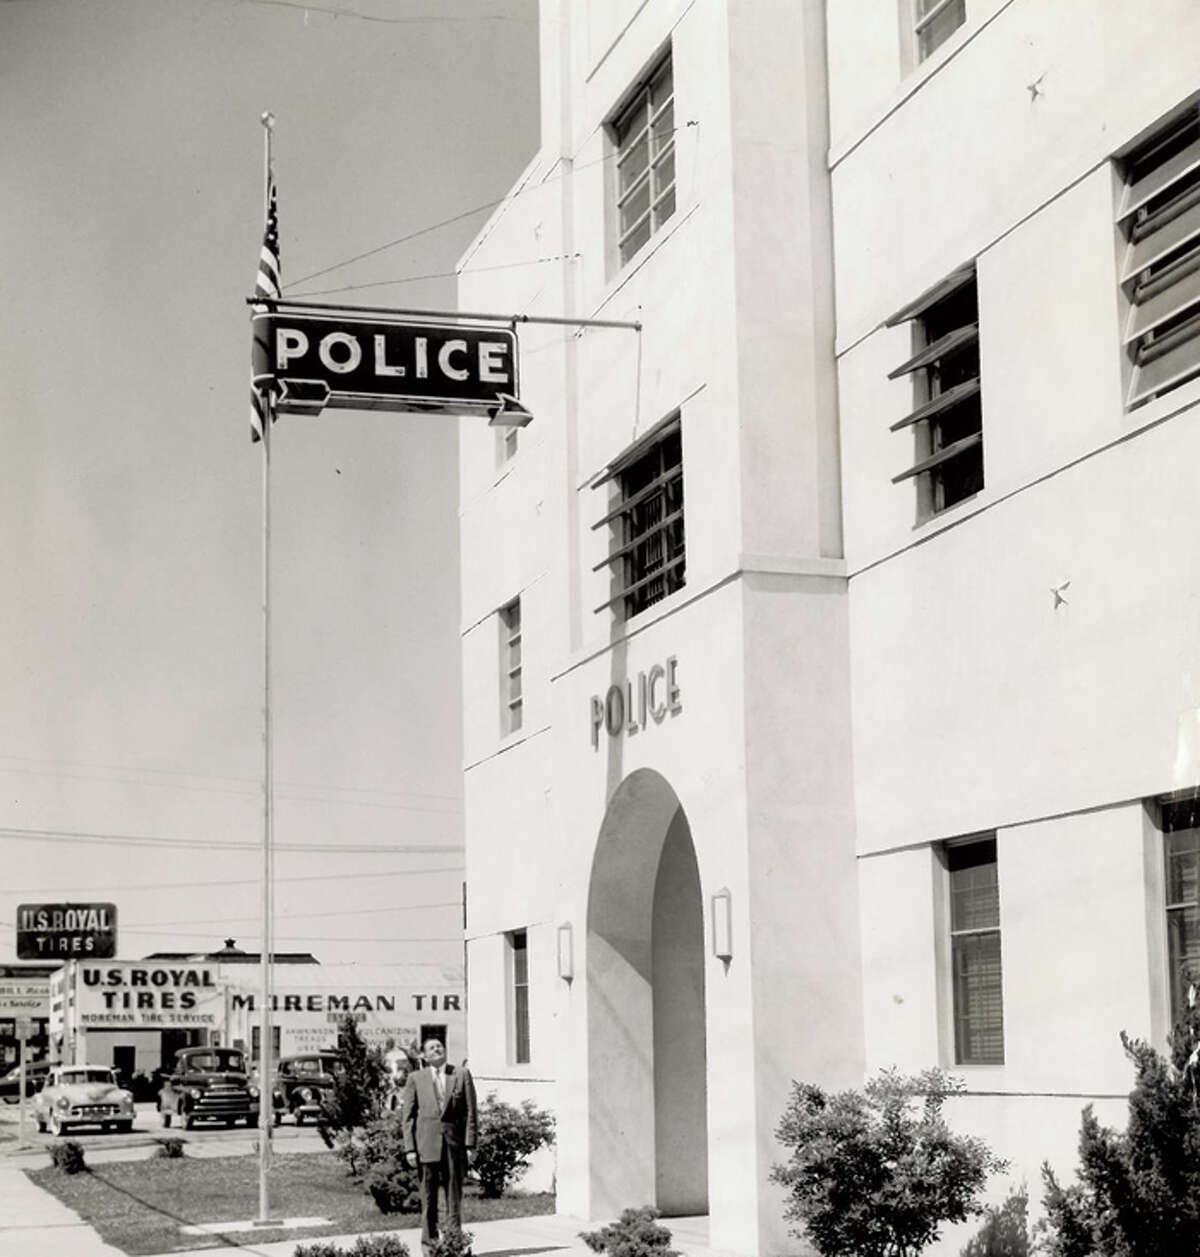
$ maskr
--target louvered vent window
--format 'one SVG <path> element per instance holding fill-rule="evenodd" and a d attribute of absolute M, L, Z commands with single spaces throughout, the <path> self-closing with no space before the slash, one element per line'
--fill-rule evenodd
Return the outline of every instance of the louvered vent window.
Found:
<path fill-rule="evenodd" d="M 1002 979 L 998 870 L 995 838 L 950 846 L 945 850 L 949 875 L 955 1062 L 959 1064 L 1001 1064 L 1004 1059 Z"/>
<path fill-rule="evenodd" d="M 1125 244 L 1121 283 L 1130 305 L 1123 341 L 1132 366 L 1127 406 L 1137 406 L 1200 373 L 1200 115 L 1192 109 L 1186 117 L 1163 130 L 1131 155 L 1125 163 L 1126 181 L 1116 222 Z"/>
<path fill-rule="evenodd" d="M 977 493 L 984 485 L 977 283 L 973 264 L 960 269 L 888 320 L 888 327 L 913 320 L 918 351 L 889 374 L 889 380 L 910 374 L 913 378 L 915 410 L 891 425 L 891 432 L 913 433 L 915 464 L 893 477 L 893 484 L 918 477 L 922 516 L 937 513 Z"/>
<path fill-rule="evenodd" d="M 680 421 L 677 414 L 646 436 L 609 467 L 597 483 L 615 485 L 616 492 L 609 511 L 592 526 L 610 528 L 610 555 L 592 568 L 595 572 L 607 567 L 612 572 L 613 595 L 596 609 L 596 613 L 616 607 L 627 620 L 685 585 L 685 557 L 682 460 Z"/>

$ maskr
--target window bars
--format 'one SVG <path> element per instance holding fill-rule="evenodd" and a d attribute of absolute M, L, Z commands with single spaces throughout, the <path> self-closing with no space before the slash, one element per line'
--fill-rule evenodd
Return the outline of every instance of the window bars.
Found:
<path fill-rule="evenodd" d="M 592 527 L 610 526 L 611 534 L 609 554 L 591 570 L 611 569 L 614 587 L 612 596 L 594 610 L 598 613 L 616 606 L 627 620 L 685 585 L 685 555 L 682 458 L 680 419 L 677 413 L 655 428 L 606 469 L 598 484 L 616 484 L 616 493 L 609 510 Z"/>

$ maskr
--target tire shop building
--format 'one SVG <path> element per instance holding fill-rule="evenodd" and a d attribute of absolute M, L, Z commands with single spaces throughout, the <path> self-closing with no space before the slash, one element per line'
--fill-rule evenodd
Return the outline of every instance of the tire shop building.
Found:
<path fill-rule="evenodd" d="M 736 1253 L 796 1252 L 769 1169 L 784 1155 L 774 1136 L 793 1080 L 854 1087 L 879 1068 L 943 1066 L 965 1081 L 949 1116 L 1012 1162 L 993 1198 L 1050 1163 L 1072 1177 L 1081 1106 L 1119 1123 L 1131 1079 L 1119 1031 L 1164 1042 L 1189 964 L 1200 962 L 1200 515 L 1193 469 L 1200 464 L 1200 9 L 1181 0 L 1108 7 L 1072 0 L 876 0 L 758 4 L 743 0 L 542 0 L 540 150 L 460 261 L 460 307 L 641 326 L 521 325 L 521 398 L 535 420 L 519 432 L 464 420 L 459 431 L 471 1066 L 484 1086 L 555 1110 L 558 1209 L 594 1219 L 649 1202 L 668 1214 L 708 1214 L 710 1245 Z M 950 1228 L 937 1252 L 957 1252 L 970 1232 Z"/>
<path fill-rule="evenodd" d="M 171 1064 L 175 1051 L 184 1046 L 218 1044 L 240 1047 L 257 1061 L 260 1047 L 259 1001 L 262 995 L 256 956 L 249 963 L 152 958 L 142 961 L 69 961 L 50 978 L 50 1036 L 59 1055 L 67 1063 L 113 1065 L 128 1078 L 139 1072 L 149 1075 Z M 452 1060 L 466 1055 L 461 971 L 439 966 L 368 966 L 277 963 L 273 970 L 272 1035 L 276 1057 L 337 1046 L 339 1022 L 347 1015 L 354 1017 L 365 1040 L 384 1046 L 390 1038 L 403 1046 L 428 1034 L 443 1035 Z"/>

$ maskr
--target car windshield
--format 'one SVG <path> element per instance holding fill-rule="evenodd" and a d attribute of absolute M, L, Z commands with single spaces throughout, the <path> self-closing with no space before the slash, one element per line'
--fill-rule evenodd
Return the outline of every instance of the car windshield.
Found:
<path fill-rule="evenodd" d="M 320 1058 L 306 1058 L 292 1062 L 290 1073 L 297 1075 L 317 1075 L 326 1072 L 326 1064 Z"/>
<path fill-rule="evenodd" d="M 115 1084 L 115 1079 L 111 1070 L 102 1068 L 80 1068 L 61 1071 L 59 1078 L 61 1085 L 90 1084 L 98 1083 L 109 1084 Z"/>
<path fill-rule="evenodd" d="M 186 1069 L 193 1071 L 221 1071 L 244 1072 L 244 1056 L 238 1049 L 215 1049 L 207 1052 L 194 1054 L 186 1058 Z"/>

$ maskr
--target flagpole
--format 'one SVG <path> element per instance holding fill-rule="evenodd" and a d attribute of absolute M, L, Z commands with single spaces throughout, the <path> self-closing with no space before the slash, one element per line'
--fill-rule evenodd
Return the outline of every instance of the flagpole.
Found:
<path fill-rule="evenodd" d="M 261 989 L 259 1075 L 259 1224 L 266 1225 L 270 1220 L 268 1173 L 274 1112 L 273 1099 L 272 1023 L 273 899 L 273 761 L 271 699 L 271 617 L 270 613 L 271 503 L 270 453 L 275 398 L 269 387 L 262 390 L 262 590 L 264 683 L 263 732 L 264 765 L 263 782 L 263 859 Z M 261 116 L 264 133 L 264 222 L 269 217 L 272 176 L 272 141 L 275 118 L 268 112 Z"/>

